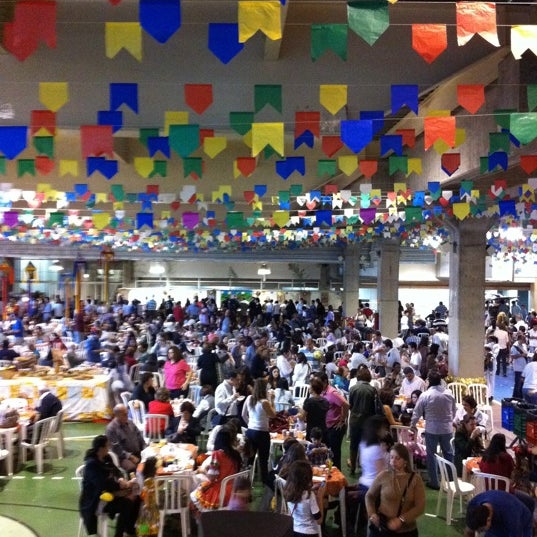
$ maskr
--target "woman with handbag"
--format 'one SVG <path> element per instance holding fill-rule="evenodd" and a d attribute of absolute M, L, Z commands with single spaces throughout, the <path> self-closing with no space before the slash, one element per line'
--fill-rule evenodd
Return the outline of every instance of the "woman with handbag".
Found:
<path fill-rule="evenodd" d="M 425 491 L 423 482 L 420 475 L 412 470 L 411 456 L 407 448 L 401 444 L 395 444 L 390 451 L 390 469 L 381 472 L 375 479 L 366 495 L 366 504 L 369 521 L 369 537 L 381 536 L 386 537 L 418 537 L 418 532 L 415 520 L 425 511 Z"/>

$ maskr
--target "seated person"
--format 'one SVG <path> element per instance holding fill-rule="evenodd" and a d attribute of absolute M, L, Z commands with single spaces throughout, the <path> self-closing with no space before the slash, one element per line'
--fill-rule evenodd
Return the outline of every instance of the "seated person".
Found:
<path fill-rule="evenodd" d="M 380 402 L 382 403 L 385 416 L 388 421 L 389 425 L 401 425 L 400 421 L 396 420 L 393 413 L 394 403 L 395 399 L 395 395 L 393 389 L 384 387 L 380 390 L 379 395 Z"/>
<path fill-rule="evenodd" d="M 205 427 L 208 414 L 210 410 L 215 408 L 215 404 L 214 391 L 211 385 L 207 384 L 202 386 L 200 392 L 201 397 L 200 401 L 196 407 L 194 412 L 193 417 L 200 421 L 200 427 Z"/>
<path fill-rule="evenodd" d="M 135 400 L 142 401 L 147 412 L 149 404 L 155 397 L 154 378 L 152 373 L 148 372 L 145 372 L 141 374 L 139 381 L 135 386 L 132 393 L 130 400 Z"/>
<path fill-rule="evenodd" d="M 124 533 L 135 536 L 135 525 L 138 514 L 140 502 L 139 497 L 133 493 L 136 480 L 127 481 L 123 479 L 120 471 L 114 464 L 109 454 L 109 439 L 104 435 L 99 435 L 93 439 L 92 446 L 86 453 L 84 470 L 79 504 L 80 514 L 89 536 L 97 534 L 97 513 L 101 505 L 102 510 L 111 516 L 117 513 L 119 514 L 116 524 L 115 537 L 123 537 Z M 105 503 L 101 501 L 100 496 L 105 492 L 112 494 L 112 500 Z"/>
<path fill-rule="evenodd" d="M 184 401 L 180 407 L 180 418 L 176 433 L 171 440 L 172 443 L 185 443 L 197 445 L 197 438 L 201 431 L 199 420 L 193 417 L 195 409 L 194 405 L 189 401 Z"/>
<path fill-rule="evenodd" d="M 469 395 L 465 395 L 462 399 L 462 408 L 458 408 L 453 421 L 454 428 L 457 428 L 465 415 L 473 415 L 476 419 L 478 433 L 484 436 L 487 431 L 487 427 L 488 417 L 485 413 L 481 412 L 478 408 L 477 402 L 473 396 Z"/>
<path fill-rule="evenodd" d="M 484 450 L 480 432 L 477 428 L 477 419 L 473 416 L 467 413 L 464 417 L 455 434 L 454 441 L 454 463 L 457 470 L 457 476 L 462 477 L 463 460 L 470 457 L 480 456 Z"/>
<path fill-rule="evenodd" d="M 156 414 L 167 415 L 169 418 L 167 431 L 166 428 L 164 419 L 160 419 L 160 434 L 162 435 L 174 432 L 176 426 L 177 420 L 176 420 L 173 408 L 170 402 L 170 393 L 168 389 L 164 387 L 160 387 L 155 394 L 155 399 L 149 402 L 148 407 L 148 414 Z"/>
<path fill-rule="evenodd" d="M 274 406 L 276 411 L 284 411 L 289 409 L 295 406 L 293 397 L 292 393 L 289 388 L 288 380 L 282 377 L 278 379 L 277 386 L 275 393 Z"/>
<path fill-rule="evenodd" d="M 330 450 L 322 441 L 323 435 L 323 431 L 317 427 L 313 427 L 310 432 L 310 440 L 311 440 L 307 446 L 306 453 L 308 459 L 313 466 L 318 466 L 327 464 L 327 460 L 332 458 L 333 456 Z"/>
<path fill-rule="evenodd" d="M 8 338 L 6 338 L 2 343 L 2 347 L 0 350 L 0 360 L 6 360 L 13 361 L 15 357 L 16 358 L 20 356 L 14 349 L 10 348 L 10 343 Z"/>

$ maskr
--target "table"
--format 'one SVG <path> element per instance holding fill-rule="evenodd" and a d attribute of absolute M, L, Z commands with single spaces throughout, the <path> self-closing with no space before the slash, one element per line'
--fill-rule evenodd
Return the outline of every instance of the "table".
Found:
<path fill-rule="evenodd" d="M 160 462 L 157 469 L 157 476 L 166 475 L 190 475 L 193 469 L 198 449 L 196 445 L 183 443 L 176 444 L 164 442 L 152 443 L 141 452 L 141 462 L 137 470 L 141 472 L 145 460 L 151 456 L 157 457 Z M 172 462 L 166 466 L 162 463 Z"/>
<path fill-rule="evenodd" d="M 65 420 L 74 421 L 93 421 L 112 418 L 112 413 L 109 398 L 109 374 L 96 374 L 91 379 L 83 380 L 64 378 L 54 380 L 43 377 L 35 377 L 27 376 L 8 379 L 0 379 L 0 400 L 17 397 L 26 398 L 30 407 L 34 408 L 39 397 L 39 387 L 47 385 L 51 390 L 62 402 Z"/>
<path fill-rule="evenodd" d="M 342 472 L 336 467 L 331 467 L 330 473 L 326 467 L 319 467 L 315 466 L 313 469 L 313 481 L 323 480 L 326 484 L 326 489 L 329 495 L 339 498 L 340 511 L 341 517 L 341 529 L 342 535 L 346 535 L 347 530 L 346 525 L 346 487 L 348 483 L 346 478 Z"/>
<path fill-rule="evenodd" d="M 464 481 L 469 482 L 472 480 L 467 476 L 471 476 L 475 470 L 479 470 L 479 464 L 481 460 L 481 457 L 470 457 L 463 460 L 462 475 L 461 479 Z"/>
<path fill-rule="evenodd" d="M 275 467 L 275 462 L 274 457 L 276 448 L 282 448 L 284 442 L 287 437 L 280 433 L 270 433 L 270 441 L 269 462 L 271 467 Z M 298 433 L 296 438 L 302 445 L 307 446 L 308 442 L 305 438 L 305 432 L 302 431 Z"/>

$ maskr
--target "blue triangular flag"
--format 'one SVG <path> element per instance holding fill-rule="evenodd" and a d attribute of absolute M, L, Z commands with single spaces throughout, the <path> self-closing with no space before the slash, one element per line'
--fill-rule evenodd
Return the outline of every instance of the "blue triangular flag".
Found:
<path fill-rule="evenodd" d="M 139 0 L 139 20 L 143 29 L 157 41 L 164 44 L 181 26 L 181 11 L 180 0 Z"/>
<path fill-rule="evenodd" d="M 244 48 L 244 44 L 239 42 L 239 29 L 237 23 L 209 23 L 208 42 L 208 48 L 222 63 L 227 64 Z"/>

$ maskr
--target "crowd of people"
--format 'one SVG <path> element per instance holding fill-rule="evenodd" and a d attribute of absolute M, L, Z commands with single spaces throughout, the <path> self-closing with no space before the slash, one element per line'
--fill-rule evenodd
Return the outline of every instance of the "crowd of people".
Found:
<path fill-rule="evenodd" d="M 329 458 L 338 469 L 346 465 L 351 476 L 361 472 L 355 487 L 350 488 L 347 495 L 365 503 L 372 534 L 381 528 L 409 537 L 417 535 L 416 520 L 424 511 L 424 486 L 438 491 L 440 484 L 434 455 L 438 450 L 461 471 L 462 460 L 472 455 L 486 455 L 485 441 L 495 444 L 487 419 L 471 396 L 466 396 L 460 409 L 444 380 L 448 373 L 447 309 L 441 302 L 426 320 L 417 319 L 410 303 L 401 312 L 401 332 L 390 338 L 375 329 L 374 312 L 364 303 L 353 318 L 343 318 L 330 306 L 325 308 L 319 300 L 281 301 L 252 299 L 247 308 L 232 297 L 226 298 L 219 309 L 213 299 L 193 299 L 184 305 L 167 298 L 159 307 L 152 298 L 144 304 L 124 301 L 120 295 L 112 306 L 96 305 L 89 299 L 68 323 L 59 307 L 53 308 L 47 324 L 41 304 L 35 312 L 31 303 L 10 312 L 11 320 L 4 332 L 6 352 L 30 334 L 34 343 L 63 351 L 65 368 L 82 364 L 99 365 L 110 369 L 114 417 L 88 453 L 80 509 L 89 532 L 93 534 L 96 494 L 115 480 L 119 498 L 106 508 L 124 512 L 119 532 L 132 533 L 138 503 L 128 482 L 120 475 L 138 470 L 145 444 L 141 430 L 129 419 L 129 411 L 120 396 L 126 392 L 149 412 L 169 415 L 168 429 L 162 432 L 172 441 L 197 445 L 201 431 L 211 429 L 205 461 L 199 463 L 197 484 L 190 497 L 193 512 L 216 508 L 221 479 L 251 465 L 257 454 L 263 491 L 262 507 L 267 507 L 274 492 L 275 473 L 269 466 L 271 421 L 283 416 L 289 428 L 304 432 L 308 447 L 285 446 L 278 478 L 286 475 L 285 496 L 291 510 L 297 511 L 296 533 L 314 534 L 326 504 L 325 492 L 311 485 L 311 466 Z M 487 331 L 485 353 L 492 355 L 494 373 L 502 374 L 503 363 L 529 353 L 533 326 L 526 333 L 521 325 L 514 334 L 508 317 L 501 311 Z M 404 444 L 394 443 L 390 425 L 409 425 L 411 434 Z M 530 394 L 526 365 L 518 378 L 523 396 Z M 342 460 L 342 445 L 347 433 L 350 443 L 348 460 Z M 51 359 L 41 345 L 37 362 L 46 365 Z M 108 452 L 113 452 L 121 473 L 109 467 Z M 225 500 L 244 506 L 244 501 L 228 493 Z M 192 386 L 199 386 L 199 396 L 192 400 Z M 426 470 L 426 484 L 414 468 Z M 180 400 L 179 416 L 170 402 Z M 64 335 L 71 335 L 74 342 L 65 344 Z M 296 389 L 306 384 L 306 392 Z M 297 451 L 297 461 L 289 458 Z M 252 497 L 249 491 L 240 498 Z"/>

